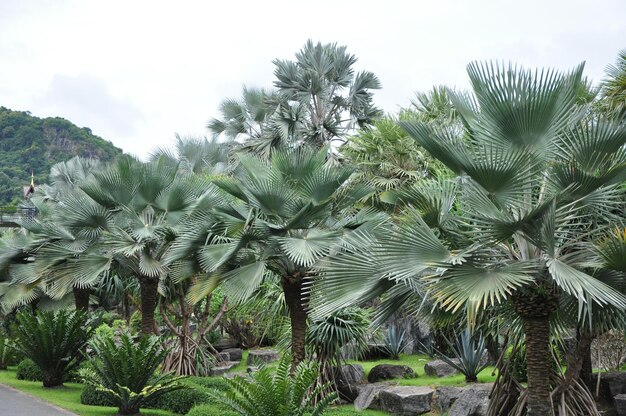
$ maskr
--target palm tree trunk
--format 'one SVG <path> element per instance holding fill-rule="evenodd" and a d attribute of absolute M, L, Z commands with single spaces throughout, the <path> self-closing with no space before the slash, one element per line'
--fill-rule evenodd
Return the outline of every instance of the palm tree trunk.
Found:
<path fill-rule="evenodd" d="M 305 359 L 305 341 L 307 326 L 307 313 L 303 305 L 302 292 L 302 280 L 299 276 L 292 277 L 290 276 L 283 279 L 283 289 L 286 301 L 289 311 L 292 335 L 292 371 Z"/>
<path fill-rule="evenodd" d="M 73 292 L 75 304 L 75 310 L 88 311 L 89 307 L 89 300 L 91 292 L 91 289 L 87 288 L 83 288 L 73 287 Z"/>
<path fill-rule="evenodd" d="M 141 333 L 145 335 L 152 335 L 156 333 L 155 329 L 156 325 L 155 320 L 155 310 L 157 305 L 158 291 L 158 279 L 144 277 L 139 278 L 141 301 Z"/>
<path fill-rule="evenodd" d="M 552 414 L 552 403 L 550 395 L 551 391 L 550 383 L 551 363 L 552 359 L 550 349 L 550 325 L 548 317 L 522 317 L 522 319 L 526 340 L 527 375 L 528 377 L 528 403 L 527 416 L 546 416 Z"/>

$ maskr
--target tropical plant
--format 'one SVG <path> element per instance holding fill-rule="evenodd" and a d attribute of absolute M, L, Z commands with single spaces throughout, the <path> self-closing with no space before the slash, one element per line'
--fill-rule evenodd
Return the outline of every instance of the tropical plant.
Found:
<path fill-rule="evenodd" d="M 305 357 L 305 337 L 307 325 L 306 296 L 303 285 L 313 263 L 328 253 L 342 235 L 360 227 L 371 216 L 369 211 L 360 212 L 353 209 L 353 204 L 367 193 L 367 188 L 347 186 L 352 171 L 347 168 L 332 166 L 326 161 L 327 149 L 315 150 L 308 147 L 301 147 L 277 150 L 269 161 L 246 155 L 240 155 L 241 175 L 236 179 L 218 179 L 213 182 L 231 198 L 228 208 L 216 208 L 208 205 L 190 215 L 189 225 L 173 245 L 167 257 L 171 263 L 184 259 L 195 259 L 210 277 L 199 280 L 190 290 L 191 299 L 201 300 L 220 283 L 231 304 L 236 305 L 250 298 L 266 279 L 278 279 L 289 311 L 292 337 L 291 344 L 295 368 Z"/>
<path fill-rule="evenodd" d="M 143 336 L 135 343 L 129 333 L 123 333 L 119 338 L 118 342 L 111 337 L 94 338 L 89 345 L 94 351 L 93 367 L 82 369 L 80 375 L 85 382 L 93 386 L 115 405 L 121 415 L 133 415 L 138 414 L 140 409 L 166 393 L 186 387 L 178 381 L 181 380 L 166 373 L 160 374 L 156 371 L 169 351 L 163 348 L 160 338 Z"/>
<path fill-rule="evenodd" d="M 14 362 L 16 355 L 10 339 L 6 337 L 0 332 L 0 370 L 6 370 L 8 366 Z"/>
<path fill-rule="evenodd" d="M 302 362 L 297 366 L 293 374 L 290 373 L 290 359 L 286 354 L 280 360 L 275 371 L 266 367 L 252 374 L 252 381 L 239 376 L 227 381 L 230 388 L 224 399 L 224 392 L 218 391 L 213 393 L 215 399 L 229 409 L 242 416 L 300 416 L 309 415 L 313 416 L 322 415 L 327 408 L 337 397 L 334 392 L 328 392 L 330 384 L 317 384 L 318 376 L 317 364 Z"/>
<path fill-rule="evenodd" d="M 87 343 L 92 332 L 92 328 L 86 327 L 86 313 L 79 311 L 73 311 L 61 310 L 56 312 L 46 311 L 40 311 L 35 315 L 26 311 L 20 312 L 17 316 L 18 324 L 14 326 L 13 330 L 15 337 L 15 349 L 24 356 L 31 359 L 43 371 L 43 387 L 53 387 L 61 385 L 68 374 L 79 365 L 82 356 L 82 352 Z"/>
<path fill-rule="evenodd" d="M 405 338 L 405 331 L 400 331 L 396 325 L 390 325 L 385 335 L 384 339 L 385 347 L 392 359 L 398 360 L 400 355 L 404 350 L 407 345 Z"/>
<path fill-rule="evenodd" d="M 609 227 L 620 219 L 623 194 L 620 184 L 626 176 L 626 127 L 607 119 L 590 116 L 577 103 L 582 66 L 565 75 L 551 70 L 531 71 L 510 65 L 471 63 L 468 68 L 474 94 L 449 93 L 464 129 L 416 121 L 400 122 L 407 133 L 457 175 L 456 179 L 417 183 L 410 191 L 396 193 L 399 208 L 406 207 L 395 225 L 381 228 L 376 235 L 361 235 L 359 241 L 322 264 L 323 275 L 314 288 L 323 293 L 316 314 L 324 314 L 357 298 L 362 302 L 385 291 L 389 293 L 381 310 L 391 312 L 405 302 L 420 287 L 426 289 L 437 305 L 445 310 L 466 311 L 471 325 L 479 311 L 497 305 L 514 310 L 520 320 L 526 339 L 528 390 L 524 397 L 528 416 L 544 415 L 552 412 L 551 388 L 550 319 L 559 305 L 568 305 L 569 310 L 578 311 L 579 322 L 590 321 L 603 310 L 625 310 L 626 297 L 613 287 L 620 282 L 603 273 L 593 243 L 601 238 Z"/>
<path fill-rule="evenodd" d="M 488 364 L 486 346 L 485 340 L 481 334 L 473 333 L 466 328 L 454 342 L 448 341 L 449 347 L 453 353 L 453 357 L 449 357 L 443 354 L 439 357 L 448 364 L 462 373 L 465 377 L 466 382 L 470 383 L 477 382 L 477 376 Z"/>
<path fill-rule="evenodd" d="M 44 375 L 42 371 L 38 365 L 34 363 L 31 359 L 27 358 L 18 363 L 16 370 L 16 380 L 23 380 L 41 382 L 43 381 Z"/>
<path fill-rule="evenodd" d="M 601 84 L 600 91 L 600 101 L 602 109 L 610 112 L 614 112 L 617 116 L 622 117 L 626 116 L 626 49 L 620 51 L 614 65 L 608 65 L 605 71 L 606 75 Z"/>

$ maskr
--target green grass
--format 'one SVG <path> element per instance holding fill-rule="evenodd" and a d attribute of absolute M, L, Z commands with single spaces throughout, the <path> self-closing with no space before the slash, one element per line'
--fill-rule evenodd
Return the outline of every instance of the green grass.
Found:
<path fill-rule="evenodd" d="M 76 383 L 65 383 L 64 387 L 48 389 L 43 388 L 41 382 L 34 382 L 19 380 L 15 379 L 15 368 L 13 367 L 6 371 L 0 371 L 0 383 L 21 391 L 51 403 L 61 408 L 68 410 L 81 416 L 112 416 L 117 414 L 117 408 L 111 407 L 89 406 L 80 403 L 80 396 L 84 385 Z M 175 413 L 161 410 L 142 410 L 140 414 L 148 416 L 171 416 Z"/>
<path fill-rule="evenodd" d="M 424 367 L 431 359 L 425 355 L 411 355 L 401 354 L 399 361 L 387 359 L 371 361 L 349 361 L 350 364 L 358 364 L 362 365 L 367 376 L 372 368 L 380 364 L 387 364 L 406 365 L 412 368 L 417 376 L 416 378 L 399 379 L 395 380 L 399 385 L 408 386 L 429 386 L 433 387 L 440 386 L 448 386 L 453 385 L 458 386 L 462 386 L 467 384 L 463 375 L 456 375 L 440 378 L 425 375 Z M 495 375 L 492 375 L 495 367 L 486 367 L 478 376 L 479 383 L 495 382 Z"/>

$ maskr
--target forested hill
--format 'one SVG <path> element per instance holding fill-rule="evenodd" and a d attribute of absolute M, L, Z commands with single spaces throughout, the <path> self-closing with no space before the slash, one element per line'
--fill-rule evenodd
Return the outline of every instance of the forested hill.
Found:
<path fill-rule="evenodd" d="M 40 118 L 33 116 L 28 112 L 20 111 L 13 111 L 4 107 L 0 107 L 0 206 L 18 202 L 22 197 L 22 187 L 30 183 L 31 172 L 35 172 L 35 183 L 46 183 L 51 166 L 56 163 L 78 155 L 107 161 L 122 153 L 121 149 L 115 147 L 112 143 L 92 134 L 91 130 L 85 127 L 80 128 L 69 121 L 58 117 Z"/>

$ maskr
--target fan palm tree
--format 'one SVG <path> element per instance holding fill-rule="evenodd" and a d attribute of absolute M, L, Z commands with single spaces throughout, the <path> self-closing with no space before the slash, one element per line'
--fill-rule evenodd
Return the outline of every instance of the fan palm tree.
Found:
<path fill-rule="evenodd" d="M 607 66 L 605 78 L 602 81 L 600 89 L 601 103 L 605 104 L 600 106 L 605 110 L 613 111 L 621 117 L 626 116 L 626 49 L 619 52 L 618 57 L 615 64 Z"/>
<path fill-rule="evenodd" d="M 229 196 L 231 202 L 227 208 L 200 210 L 190 215 L 190 225 L 172 246 L 168 257 L 172 263 L 193 255 L 210 277 L 199 282 L 192 289 L 192 298 L 200 300 L 218 284 L 222 285 L 231 303 L 236 304 L 249 298 L 259 287 L 265 278 L 278 277 L 288 306 L 292 332 L 291 346 L 295 368 L 305 357 L 305 336 L 307 328 L 306 296 L 303 284 L 310 271 L 310 266 L 318 259 L 326 255 L 343 234 L 354 228 L 359 228 L 368 216 L 365 212 L 343 212 L 370 191 L 362 187 L 348 187 L 348 179 L 353 172 L 347 168 L 330 166 L 326 159 L 327 149 L 315 150 L 303 146 L 276 151 L 270 161 L 243 154 L 239 155 L 241 172 L 237 179 L 221 179 L 213 182 Z"/>
<path fill-rule="evenodd" d="M 474 94 L 448 93 L 464 126 L 463 130 L 416 121 L 400 123 L 412 138 L 457 175 L 455 179 L 417 183 L 411 190 L 395 195 L 399 203 L 410 203 L 397 225 L 380 231 L 375 236 L 361 235 L 360 242 L 323 263 L 323 276 L 314 287 L 322 295 L 316 314 L 324 315 L 358 296 L 363 300 L 388 290 L 388 301 L 399 307 L 406 299 L 407 288 L 423 287 L 439 307 L 452 311 L 465 310 L 471 319 L 482 309 L 509 301 L 521 321 L 525 335 L 528 379 L 527 414 L 531 416 L 550 414 L 552 410 L 550 378 L 550 320 L 561 299 L 573 298 L 578 307 L 579 320 L 590 322 L 596 310 L 605 306 L 618 309 L 626 307 L 626 299 L 601 272 L 593 245 L 618 218 L 624 194 L 619 185 L 626 177 L 626 128 L 613 121 L 585 116 L 586 107 L 577 106 L 577 88 L 581 81 L 582 65 L 567 75 L 550 70 L 531 71 L 508 65 L 471 63 L 468 68 Z"/>

